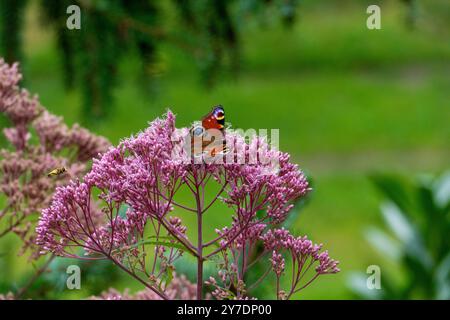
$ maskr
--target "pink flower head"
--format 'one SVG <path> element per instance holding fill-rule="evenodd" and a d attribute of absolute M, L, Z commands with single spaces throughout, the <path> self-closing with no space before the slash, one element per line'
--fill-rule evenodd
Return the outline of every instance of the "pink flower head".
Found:
<path fill-rule="evenodd" d="M 277 277 L 280 277 L 283 273 L 285 269 L 285 260 L 281 254 L 274 250 L 272 253 L 272 258 L 271 256 L 270 260 L 272 264 L 272 268 Z"/>
<path fill-rule="evenodd" d="M 320 275 L 327 274 L 332 274 L 341 271 L 337 266 L 339 262 L 330 258 L 327 251 L 320 252 L 323 245 L 316 245 L 305 236 L 301 237 L 295 237 L 290 234 L 288 230 L 282 228 L 278 229 L 268 230 L 261 238 L 266 249 L 272 252 L 272 256 L 270 260 L 272 264 L 273 271 L 279 278 L 284 271 L 285 261 L 283 255 L 284 254 L 292 260 L 292 281 L 290 289 L 285 297 L 289 298 L 293 294 L 307 286 Z M 302 285 L 301 281 L 314 265 L 315 274 L 311 276 L 310 281 L 303 281 L 307 284 Z"/>
<path fill-rule="evenodd" d="M 227 145 L 231 150 L 218 161 L 189 162 L 190 156 L 185 150 L 183 135 L 189 132 L 188 128 L 176 129 L 174 113 L 168 111 L 165 118 L 153 120 L 147 129 L 135 136 L 125 139 L 94 160 L 92 168 L 81 181 L 73 181 L 68 185 L 57 189 L 50 207 L 43 210 L 37 229 L 37 242 L 45 250 L 60 255 L 72 257 L 79 256 L 77 248 L 82 248 L 90 258 L 106 257 L 136 277 L 135 268 L 147 277 L 139 280 L 160 297 L 166 297 L 157 283 L 165 283 L 164 279 L 170 279 L 174 261 L 187 251 L 201 261 L 216 255 L 223 255 L 219 277 L 229 286 L 228 290 L 215 283 L 216 296 L 230 295 L 229 289 L 236 286 L 238 299 L 248 297 L 243 277 L 246 269 L 239 261 L 262 239 L 266 250 L 273 252 L 270 261 L 274 272 L 280 277 L 284 274 L 286 262 L 283 253 L 288 251 L 299 267 L 303 267 L 308 259 L 319 265 L 316 270 L 318 274 L 338 272 L 336 261 L 329 259 L 327 253 L 320 253 L 321 246 L 315 245 L 305 237 L 295 238 L 283 229 L 269 230 L 285 219 L 295 200 L 306 195 L 310 189 L 306 178 L 296 165 L 290 162 L 289 155 L 269 148 L 265 139 L 257 137 L 248 142 L 236 132 L 227 132 Z M 195 243 L 188 238 L 181 219 L 170 215 L 175 207 L 191 212 L 200 219 L 218 199 L 230 207 L 231 225 L 215 228 L 218 235 L 214 240 Z M 181 189 L 191 192 L 196 204 L 194 208 L 177 202 L 174 198 Z M 205 193 L 212 181 L 220 189 L 209 203 L 205 203 Z M 149 265 L 146 258 L 151 247 L 154 262 Z M 219 247 L 208 251 L 204 249 L 215 244 Z"/>
<path fill-rule="evenodd" d="M 36 218 L 32 217 L 48 206 L 56 186 L 67 183 L 70 177 L 74 178 L 86 173 L 88 160 L 106 150 L 109 144 L 105 138 L 99 137 L 76 125 L 71 130 L 65 125 L 62 118 L 51 114 L 40 105 L 36 96 L 31 96 L 26 90 L 19 88 L 19 82 L 22 76 L 19 72 L 17 64 L 9 65 L 0 58 L 0 111 L 10 120 L 12 127 L 3 129 L 3 133 L 10 144 L 9 149 L 1 150 L 0 173 L 0 189 L 7 197 L 6 205 L 0 216 L 0 238 L 12 231 L 21 238 L 24 244 L 22 252 L 30 248 L 32 252 L 31 258 L 38 258 L 38 249 L 35 243 L 34 227 Z M 66 168 L 65 174 L 55 177 L 47 177 L 48 171 L 62 167 Z"/>
<path fill-rule="evenodd" d="M 291 207 L 290 201 L 302 196 L 309 190 L 307 181 L 297 166 L 290 163 L 288 155 L 280 152 L 274 153 L 271 157 L 278 157 L 279 170 L 268 174 L 266 165 L 258 162 L 251 164 L 205 164 L 197 165 L 185 164 L 184 159 L 174 158 L 172 152 L 176 143 L 172 139 L 175 129 L 175 116 L 169 111 L 166 118 L 153 121 L 147 129 L 136 136 L 123 140 L 117 147 L 112 148 L 99 159 L 95 159 L 91 171 L 84 177 L 84 183 L 73 184 L 61 189 L 55 194 L 52 206 L 43 212 L 41 220 L 47 222 L 38 229 L 40 242 L 48 248 L 61 245 L 58 240 L 56 244 L 45 234 L 54 232 L 48 222 L 57 218 L 56 225 L 65 220 L 77 231 L 76 236 L 80 230 L 74 220 L 81 216 L 80 211 L 87 210 L 83 214 L 89 217 L 87 205 L 90 201 L 91 191 L 95 189 L 101 190 L 100 197 L 106 204 L 119 203 L 127 204 L 131 209 L 126 215 L 139 213 L 144 221 L 150 217 L 162 219 L 173 209 L 173 196 L 182 185 L 189 185 L 191 181 L 185 177 L 203 174 L 208 174 L 225 186 L 220 198 L 236 211 L 232 230 L 244 231 L 244 238 L 258 238 L 266 224 L 261 224 L 256 216 L 257 211 L 266 210 L 265 221 L 275 223 L 282 221 Z M 71 233 L 59 234 L 65 240 L 86 240 L 68 237 Z M 235 141 L 244 142 L 237 135 Z M 120 218 L 115 218 L 114 223 L 119 224 Z M 180 229 L 177 224 L 173 229 Z M 178 233 L 184 233 L 182 228 Z"/>
<path fill-rule="evenodd" d="M 174 276 L 170 284 L 166 290 L 167 295 L 170 299 L 191 300 L 196 300 L 196 285 L 192 283 L 183 275 L 179 276 L 174 273 Z M 160 300 L 161 298 L 151 290 L 147 289 L 131 294 L 128 289 L 121 293 L 115 289 L 111 288 L 105 292 L 102 292 L 100 296 L 91 297 L 92 300 Z"/>
<path fill-rule="evenodd" d="M 39 138 L 41 146 L 47 151 L 58 151 L 62 149 L 68 142 L 68 133 L 69 129 L 63 122 L 63 117 L 58 117 L 44 110 L 39 118 L 34 121 L 34 127 Z"/>

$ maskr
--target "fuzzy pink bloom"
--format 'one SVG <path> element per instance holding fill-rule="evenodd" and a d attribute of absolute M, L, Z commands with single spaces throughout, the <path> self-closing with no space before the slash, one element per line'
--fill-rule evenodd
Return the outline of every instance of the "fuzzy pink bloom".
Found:
<path fill-rule="evenodd" d="M 288 277 L 292 279 L 289 290 L 285 291 L 277 287 L 277 298 L 288 299 L 291 295 L 296 293 L 310 284 L 319 276 L 325 274 L 333 274 L 341 271 L 337 266 L 339 262 L 330 258 L 327 251 L 321 252 L 322 245 L 315 244 L 305 236 L 301 237 L 296 237 L 290 234 L 288 230 L 282 229 L 278 229 L 268 230 L 261 238 L 266 249 L 272 252 L 272 256 L 270 260 L 272 264 L 272 269 L 278 279 L 283 275 L 285 268 L 285 259 L 284 255 L 292 261 L 292 274 Z"/>
<path fill-rule="evenodd" d="M 4 113 L 11 123 L 13 127 L 3 129 L 3 133 L 11 145 L 9 149 L 0 151 L 0 189 L 7 197 L 6 205 L 0 213 L 1 226 L 0 231 L 0 237 L 14 231 L 23 241 L 24 245 L 23 250 L 31 248 L 31 258 L 36 258 L 39 254 L 34 242 L 33 215 L 37 215 L 42 209 L 48 206 L 56 186 L 67 183 L 71 177 L 79 176 L 85 173 L 88 167 L 86 162 L 110 146 L 105 138 L 94 135 L 88 131 L 75 124 L 71 129 L 65 125 L 62 118 L 51 114 L 40 105 L 36 96 L 32 97 L 27 91 L 19 87 L 19 82 L 22 77 L 18 70 L 18 64 L 8 65 L 0 57 L 0 112 Z M 46 174 L 58 166 L 67 168 L 67 173 L 57 178 L 51 179 Z M 35 135 L 35 139 L 30 139 Z"/>
<path fill-rule="evenodd" d="M 127 213 L 127 217 L 131 214 L 139 216 L 138 221 L 147 221 L 150 217 L 167 222 L 166 228 L 182 237 L 182 232 L 170 223 L 166 217 L 173 207 L 173 196 L 182 185 L 193 187 L 187 177 L 201 174 L 211 177 L 229 188 L 224 188 L 220 198 L 235 210 L 234 226 L 222 237 L 233 241 L 243 232 L 248 234 L 255 233 L 253 237 L 257 238 L 264 226 L 257 223 L 256 213 L 261 210 L 266 210 L 265 221 L 270 222 L 278 222 L 283 220 L 291 206 L 289 202 L 305 194 L 309 190 L 306 179 L 296 166 L 288 162 L 288 155 L 277 153 L 280 166 L 279 171 L 268 174 L 265 165 L 217 164 L 187 165 L 181 159 L 173 158 L 172 153 L 174 146 L 172 135 L 175 129 L 175 116 L 169 111 L 165 120 L 155 120 L 150 127 L 136 137 L 123 140 L 118 147 L 111 149 L 99 159 L 95 159 L 92 169 L 85 177 L 83 183 L 76 183 L 59 189 L 55 194 L 52 206 L 43 212 L 38 230 L 40 243 L 47 249 L 61 253 L 62 243 L 71 240 L 83 245 L 88 238 L 103 237 L 100 230 L 90 230 L 89 235 L 79 234 L 78 217 L 89 216 L 89 211 L 86 207 L 90 201 L 92 189 L 96 188 L 101 191 L 100 198 L 109 206 L 113 204 L 125 204 L 131 208 Z M 114 238 L 128 239 L 129 228 L 125 226 L 115 230 Z M 109 222 L 117 225 L 126 223 L 114 215 Z M 105 230 L 112 230 L 110 224 Z M 110 246 L 117 242 L 110 240 Z M 89 243 L 95 243 L 93 238 Z"/>
<path fill-rule="evenodd" d="M 309 258 L 312 264 L 316 262 L 319 264 L 315 267 L 315 271 L 319 274 L 336 273 L 340 271 L 337 266 L 339 262 L 330 258 L 327 251 L 321 252 L 322 244 L 319 245 L 315 244 L 305 236 L 301 237 L 295 237 L 290 234 L 288 230 L 283 228 L 281 229 L 268 230 L 261 238 L 263 241 L 266 248 L 275 252 L 280 252 L 284 250 L 288 251 L 299 263 L 299 267 L 301 268 Z"/>
<path fill-rule="evenodd" d="M 34 121 L 34 126 L 37 135 L 40 141 L 41 146 L 44 150 L 48 152 L 59 151 L 68 144 L 69 129 L 63 122 L 63 118 L 51 114 L 47 111 L 44 111 L 39 118 Z"/>
<path fill-rule="evenodd" d="M 170 284 L 166 289 L 166 293 L 169 298 L 173 300 L 196 300 L 196 285 L 192 283 L 183 275 L 179 276 L 175 274 Z M 156 294 L 152 291 L 147 288 L 132 295 L 127 289 L 122 293 L 115 289 L 111 288 L 110 289 L 102 293 L 98 296 L 91 297 L 90 299 L 95 300 L 161 300 L 161 297 Z"/>
<path fill-rule="evenodd" d="M 247 299 L 244 275 L 247 269 L 246 251 L 264 239 L 266 246 L 271 246 L 269 229 L 285 220 L 294 201 L 304 196 L 310 190 L 306 178 L 296 165 L 290 162 L 288 154 L 268 149 L 265 140 L 257 137 L 248 144 L 239 134 L 232 132 L 227 133 L 227 145 L 231 150 L 224 160 L 192 164 L 183 144 L 183 136 L 190 131 L 186 128 L 176 129 L 174 115 L 169 111 L 164 119 L 155 119 L 143 132 L 122 141 L 117 147 L 111 148 L 99 158 L 95 159 L 91 170 L 82 181 L 73 181 L 68 185 L 57 189 L 50 207 L 43 209 L 37 229 L 37 241 L 44 250 L 63 256 L 93 259 L 106 257 L 122 268 L 161 298 L 171 298 L 164 292 L 174 268 L 173 262 L 187 252 L 201 261 L 216 256 L 222 257 L 220 276 L 227 287 L 216 286 L 216 298 L 226 293 L 228 298 Z M 191 241 L 186 234 L 186 229 L 180 218 L 170 215 L 174 208 L 183 209 L 196 215 L 200 227 L 203 215 L 218 200 L 224 202 L 233 214 L 231 226 L 216 228 L 218 236 L 210 241 L 203 241 L 200 228 L 197 242 Z M 181 189 L 192 193 L 196 204 L 193 208 L 175 201 L 175 197 Z M 277 265 L 278 270 L 284 270 L 284 259 L 279 252 L 279 244 L 273 244 L 272 251 L 277 251 L 271 262 Z M 209 184 L 219 185 L 219 190 L 209 203 L 205 203 L 205 194 Z M 317 260 L 323 261 L 321 272 L 326 273 L 333 268 L 332 263 L 318 254 Z M 298 256 L 304 254 L 297 239 L 289 249 Z M 98 201 L 102 214 L 95 216 L 90 204 Z M 154 252 L 152 264 L 145 258 L 150 252 Z M 197 282 L 197 294 L 200 298 L 202 282 Z M 84 248 L 84 254 L 80 256 L 78 248 Z M 237 295 L 229 295 L 233 288 Z M 144 277 L 137 276 L 137 269 Z"/>
<path fill-rule="evenodd" d="M 69 145 L 77 147 L 76 161 L 83 163 L 90 160 L 95 157 L 99 154 L 104 152 L 109 149 L 110 143 L 107 139 L 101 136 L 95 135 L 88 130 L 75 123 L 70 129 L 68 137 Z"/>
<path fill-rule="evenodd" d="M 272 264 L 272 268 L 277 277 L 280 277 L 283 273 L 285 269 L 285 260 L 281 254 L 277 253 L 278 252 L 274 250 L 272 253 L 272 258 L 271 256 L 270 261 Z"/>

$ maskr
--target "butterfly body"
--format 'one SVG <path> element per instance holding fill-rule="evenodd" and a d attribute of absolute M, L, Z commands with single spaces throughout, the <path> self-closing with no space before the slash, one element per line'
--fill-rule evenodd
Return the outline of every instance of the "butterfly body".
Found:
<path fill-rule="evenodd" d="M 47 174 L 48 177 L 52 177 L 61 175 L 67 171 L 68 170 L 64 167 L 59 167 L 61 168 L 56 168 L 51 171 Z"/>

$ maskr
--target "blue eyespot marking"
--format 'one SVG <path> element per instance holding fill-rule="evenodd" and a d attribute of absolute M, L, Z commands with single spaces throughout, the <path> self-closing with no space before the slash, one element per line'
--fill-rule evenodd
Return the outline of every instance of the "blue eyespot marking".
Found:
<path fill-rule="evenodd" d="M 197 126 L 192 129 L 192 132 L 193 136 L 201 136 L 203 135 L 205 130 L 204 129 L 202 126 Z"/>

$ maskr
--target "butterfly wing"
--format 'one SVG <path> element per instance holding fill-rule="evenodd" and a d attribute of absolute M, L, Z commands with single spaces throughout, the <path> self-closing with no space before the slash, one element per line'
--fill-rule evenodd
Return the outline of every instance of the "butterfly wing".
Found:
<path fill-rule="evenodd" d="M 214 107 L 212 111 L 202 118 L 201 126 L 194 127 L 191 131 L 192 143 L 191 142 L 192 153 L 195 157 L 202 155 L 213 157 L 217 155 L 226 153 L 225 136 L 224 130 L 225 126 L 225 115 L 224 108 L 220 105 Z M 220 130 L 218 132 L 214 130 Z"/>
<path fill-rule="evenodd" d="M 211 112 L 202 119 L 202 126 L 206 129 L 204 130 L 213 129 L 220 130 L 220 136 L 217 132 L 213 132 L 213 135 L 208 138 L 207 136 L 204 142 L 204 152 L 209 156 L 213 157 L 221 153 L 225 153 L 226 146 L 225 143 L 225 135 L 224 131 L 225 125 L 225 112 L 223 106 L 218 105 L 213 108 Z"/>
<path fill-rule="evenodd" d="M 202 120 L 202 126 L 205 130 L 212 129 L 217 129 L 222 131 L 224 130 L 225 120 L 225 113 L 224 108 L 220 105 L 214 107 L 212 111 L 205 116 Z"/>

